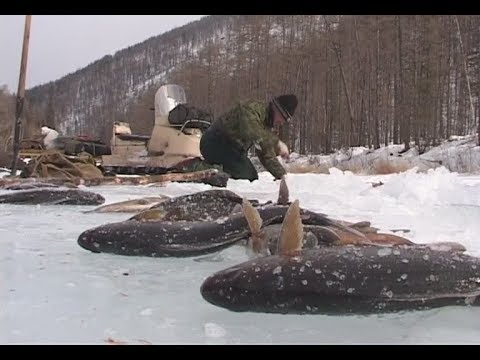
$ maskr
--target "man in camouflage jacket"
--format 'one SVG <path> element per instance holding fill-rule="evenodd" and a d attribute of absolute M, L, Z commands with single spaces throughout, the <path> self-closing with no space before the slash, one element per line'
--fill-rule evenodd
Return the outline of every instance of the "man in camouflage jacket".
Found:
<path fill-rule="evenodd" d="M 251 181 L 258 179 L 258 173 L 248 158 L 247 153 L 251 146 L 255 146 L 259 160 L 262 164 L 276 179 L 280 179 L 286 172 L 276 156 L 288 157 L 288 149 L 271 130 L 275 124 L 281 125 L 285 121 L 289 121 L 294 113 L 298 102 L 296 96 L 289 94 L 274 98 L 266 105 L 257 101 L 249 101 L 237 104 L 234 108 L 216 120 L 203 135 L 200 144 L 201 153 L 207 163 L 222 165 L 223 171 L 227 173 L 234 179 L 247 179 Z"/>

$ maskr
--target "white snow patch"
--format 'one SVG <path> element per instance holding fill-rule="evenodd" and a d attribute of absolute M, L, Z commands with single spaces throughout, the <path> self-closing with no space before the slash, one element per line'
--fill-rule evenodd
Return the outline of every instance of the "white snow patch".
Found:
<path fill-rule="evenodd" d="M 151 308 L 145 308 L 147 309 L 143 309 L 139 314 L 143 316 L 148 316 L 152 315 L 153 311 Z"/>
<path fill-rule="evenodd" d="M 204 326 L 204 330 L 205 336 L 213 338 L 220 338 L 226 336 L 226 330 L 221 326 L 217 324 L 213 323 L 206 323 Z"/>

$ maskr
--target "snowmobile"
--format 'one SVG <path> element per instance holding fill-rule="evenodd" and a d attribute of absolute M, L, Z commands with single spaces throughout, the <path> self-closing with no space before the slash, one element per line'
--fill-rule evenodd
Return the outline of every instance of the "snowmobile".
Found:
<path fill-rule="evenodd" d="M 160 87 L 155 94 L 155 123 L 150 136 L 132 134 L 129 123 L 123 122 L 114 123 L 111 141 L 111 155 L 102 156 L 102 166 L 106 174 L 162 174 L 173 171 L 177 171 L 183 165 L 193 161 L 201 161 L 200 140 L 204 130 L 213 122 L 213 116 L 207 112 L 187 104 L 185 92 L 181 86 L 174 84 L 167 84 Z"/>

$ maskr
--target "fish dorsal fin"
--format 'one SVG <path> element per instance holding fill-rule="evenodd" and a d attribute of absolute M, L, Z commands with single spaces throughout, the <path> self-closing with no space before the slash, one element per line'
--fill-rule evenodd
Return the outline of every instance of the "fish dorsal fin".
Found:
<path fill-rule="evenodd" d="M 303 239 L 304 235 L 303 226 L 300 215 L 300 211 L 299 200 L 295 200 L 290 206 L 286 213 L 282 224 L 282 228 L 280 234 L 280 238 L 278 242 L 278 246 L 277 251 L 278 254 L 287 255 L 293 252 L 301 250 L 303 245 Z"/>
<path fill-rule="evenodd" d="M 279 191 L 277 203 L 279 205 L 287 205 L 289 202 L 289 190 L 286 182 L 285 175 L 281 178 L 279 189 Z"/>
<path fill-rule="evenodd" d="M 264 233 L 261 228 L 263 223 L 262 219 L 259 213 L 245 197 L 242 202 L 243 212 L 249 226 L 251 234 L 251 240 L 248 245 L 253 255 L 269 255 L 268 248 L 267 239 Z"/>
<path fill-rule="evenodd" d="M 245 198 L 244 198 L 242 202 L 242 204 L 243 212 L 245 216 L 252 234 L 257 234 L 261 229 L 263 222 L 258 212 L 249 201 Z"/>

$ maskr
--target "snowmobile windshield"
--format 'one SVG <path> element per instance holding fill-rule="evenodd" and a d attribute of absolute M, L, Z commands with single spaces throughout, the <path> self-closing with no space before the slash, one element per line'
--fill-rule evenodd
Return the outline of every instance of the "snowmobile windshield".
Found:
<path fill-rule="evenodd" d="M 181 86 L 173 84 L 167 84 L 169 85 L 164 85 L 159 88 L 155 96 L 155 110 L 156 116 L 167 116 L 171 110 L 181 103 L 186 103 L 186 97 L 184 89 Z"/>

